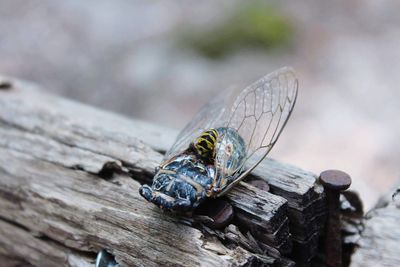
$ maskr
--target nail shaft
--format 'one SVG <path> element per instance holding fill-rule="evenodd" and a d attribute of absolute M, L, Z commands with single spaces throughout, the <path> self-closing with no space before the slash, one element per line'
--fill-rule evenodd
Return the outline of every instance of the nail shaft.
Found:
<path fill-rule="evenodd" d="M 332 267 L 342 267 L 342 245 L 340 213 L 340 193 L 345 190 L 349 187 L 351 183 L 351 179 L 349 175 L 341 171 L 335 170 L 329 170 L 321 173 L 320 177 L 320 181 L 324 187 L 326 195 L 327 200 L 328 212 L 328 217 L 326 225 L 325 252 L 327 266 Z"/>

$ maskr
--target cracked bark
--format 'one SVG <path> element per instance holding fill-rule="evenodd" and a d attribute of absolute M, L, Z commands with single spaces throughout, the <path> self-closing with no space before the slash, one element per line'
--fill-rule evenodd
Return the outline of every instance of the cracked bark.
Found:
<path fill-rule="evenodd" d="M 311 223 L 302 225 L 302 221 L 309 219 L 316 221 L 321 212 L 323 193 L 313 174 L 272 160 L 265 161 L 253 176 L 267 180 L 271 187 L 271 193 L 260 190 L 246 183 L 241 183 L 228 196 L 228 200 L 235 209 L 234 223 L 242 233 L 208 229 L 191 224 L 182 219 L 164 214 L 157 208 L 143 200 L 138 193 L 139 183 L 150 181 L 154 169 L 162 159 L 160 151 L 164 151 L 173 143 L 176 132 L 100 110 L 46 93 L 27 83 L 9 79 L 10 88 L 0 91 L 0 245 L 0 257 L 6 262 L 37 266 L 85 266 L 93 264 L 96 251 L 105 248 L 114 255 L 119 263 L 128 266 L 241 266 L 252 264 L 276 266 L 291 266 L 296 255 L 292 250 L 292 242 L 302 241 L 320 232 L 320 228 Z M 308 248 L 308 243 L 301 248 Z"/>
<path fill-rule="evenodd" d="M 357 230 L 358 238 L 353 237 L 355 246 L 355 251 L 351 258 L 350 267 L 389 266 L 399 266 L 400 260 L 400 229 L 399 225 L 400 217 L 400 186 L 398 186 L 396 190 L 390 192 L 381 198 L 381 199 L 377 206 L 367 213 L 361 221 L 359 235 Z M 347 230 L 350 228 L 344 228 Z"/>

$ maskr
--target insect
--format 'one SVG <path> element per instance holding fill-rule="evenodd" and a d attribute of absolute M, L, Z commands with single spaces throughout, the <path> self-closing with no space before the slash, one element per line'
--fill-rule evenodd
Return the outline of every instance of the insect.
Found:
<path fill-rule="evenodd" d="M 157 169 L 151 186 L 143 185 L 139 190 L 140 194 L 147 200 L 168 211 L 181 212 L 191 211 L 208 198 L 213 198 L 222 196 L 245 177 L 264 159 L 278 139 L 291 114 L 296 101 L 298 90 L 298 82 L 291 68 L 285 67 L 265 76 L 238 93 L 234 90 L 224 91 L 205 105 L 187 126 L 180 133 L 175 143 L 166 154 L 163 161 Z"/>

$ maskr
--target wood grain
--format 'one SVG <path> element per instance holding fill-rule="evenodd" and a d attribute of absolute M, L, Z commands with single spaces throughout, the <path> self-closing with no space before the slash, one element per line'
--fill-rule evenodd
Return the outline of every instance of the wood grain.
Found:
<path fill-rule="evenodd" d="M 369 212 L 366 215 L 362 222 L 363 226 L 360 237 L 356 242 L 357 248 L 351 259 L 350 267 L 358 267 L 381 266 L 390 267 L 399 266 L 400 260 L 400 229 L 399 225 L 400 219 L 400 188 L 385 195 L 379 205 Z"/>

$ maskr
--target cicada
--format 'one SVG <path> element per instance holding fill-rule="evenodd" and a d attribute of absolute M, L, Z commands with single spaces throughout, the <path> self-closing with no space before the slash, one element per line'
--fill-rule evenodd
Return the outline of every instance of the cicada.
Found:
<path fill-rule="evenodd" d="M 285 67 L 265 76 L 241 91 L 231 90 L 224 91 L 205 105 L 187 126 L 180 133 L 175 143 L 165 155 L 163 161 L 156 170 L 152 185 L 143 185 L 139 190 L 140 194 L 147 200 L 168 211 L 185 212 L 193 210 L 208 198 L 216 198 L 225 194 L 252 171 L 266 156 L 270 151 L 279 137 L 291 114 L 296 101 L 298 90 L 298 82 L 292 69 Z"/>

